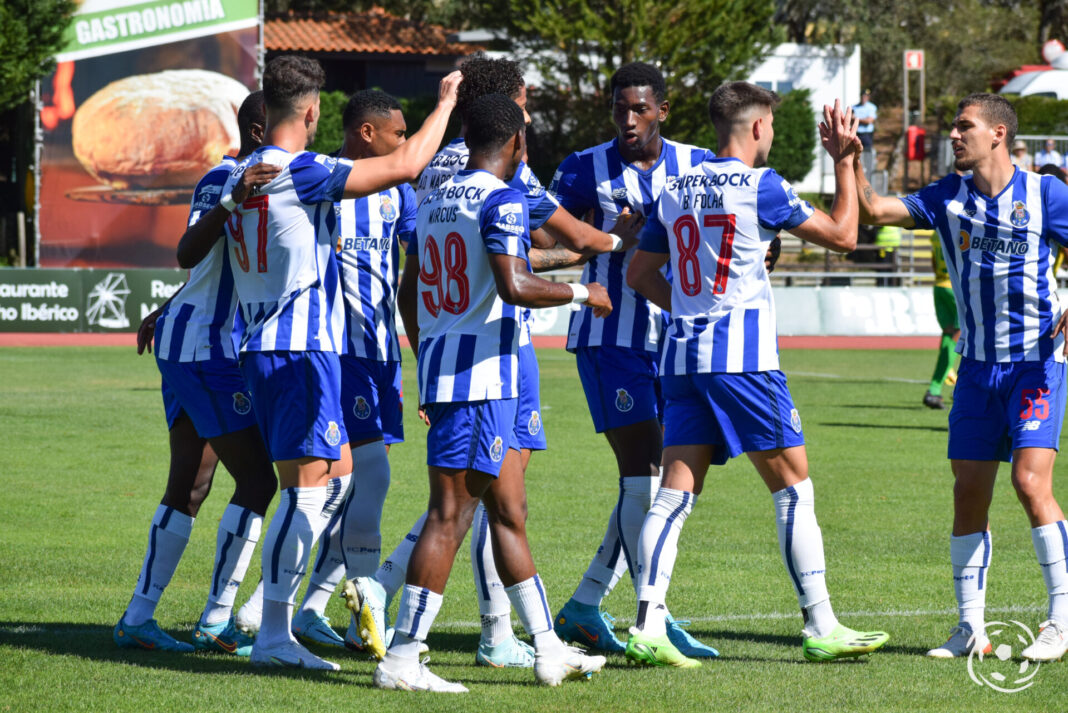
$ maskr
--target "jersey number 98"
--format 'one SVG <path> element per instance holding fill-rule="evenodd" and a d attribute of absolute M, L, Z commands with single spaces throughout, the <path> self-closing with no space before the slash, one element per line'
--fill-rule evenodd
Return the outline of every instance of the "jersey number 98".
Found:
<path fill-rule="evenodd" d="M 468 308 L 470 295 L 469 282 L 466 274 L 467 264 L 466 246 L 459 233 L 454 232 L 447 235 L 444 244 L 444 272 L 440 252 L 436 241 L 433 236 L 428 236 L 425 243 L 420 268 L 419 280 L 431 289 L 421 291 L 424 306 L 432 316 L 437 317 L 441 309 L 458 316 Z"/>

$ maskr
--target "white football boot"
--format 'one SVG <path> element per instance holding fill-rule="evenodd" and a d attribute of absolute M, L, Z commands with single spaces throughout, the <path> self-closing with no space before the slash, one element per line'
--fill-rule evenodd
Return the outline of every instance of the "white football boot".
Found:
<path fill-rule="evenodd" d="M 949 639 L 941 646 L 930 650 L 925 654 L 929 657 L 945 659 L 968 656 L 974 648 L 978 648 L 984 655 L 992 652 L 992 647 L 985 634 L 974 635 L 970 627 L 959 624 L 951 630 Z"/>
<path fill-rule="evenodd" d="M 1038 635 L 1032 645 L 1024 649 L 1021 653 L 1023 658 L 1033 661 L 1052 661 L 1059 660 L 1068 650 L 1068 626 L 1050 619 L 1042 624 Z"/>

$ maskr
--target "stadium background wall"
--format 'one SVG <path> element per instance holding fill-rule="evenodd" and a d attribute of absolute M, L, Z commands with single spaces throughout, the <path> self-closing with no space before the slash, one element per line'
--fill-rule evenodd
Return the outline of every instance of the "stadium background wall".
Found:
<path fill-rule="evenodd" d="M 160 306 L 184 283 L 186 272 L 175 269 L 130 269 L 0 269 L 0 332 L 135 332 L 143 317 Z M 846 287 L 774 287 L 778 333 L 783 336 L 931 336 L 939 334 L 930 288 Z M 569 319 L 568 307 L 534 310 L 533 334 L 541 336 L 566 336 Z"/>

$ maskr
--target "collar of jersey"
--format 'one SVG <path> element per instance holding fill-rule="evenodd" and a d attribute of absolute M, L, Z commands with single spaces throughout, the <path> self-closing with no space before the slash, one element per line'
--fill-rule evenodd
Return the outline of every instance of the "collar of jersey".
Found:
<path fill-rule="evenodd" d="M 655 163 L 649 169 L 643 170 L 636 167 L 631 163 L 622 160 L 622 155 L 619 149 L 618 136 L 612 140 L 613 147 L 620 157 L 622 166 L 631 170 L 641 175 L 651 175 L 660 164 L 665 160 L 668 144 L 668 140 L 661 136 L 662 145 L 660 154 Z"/>
<path fill-rule="evenodd" d="M 720 163 L 733 161 L 741 163 L 745 165 L 739 158 L 735 157 L 728 157 L 715 156 L 706 159 L 705 162 L 713 162 Z M 747 169 L 749 167 L 746 165 Z"/>
<path fill-rule="evenodd" d="M 451 146 L 459 144 L 465 144 L 465 138 L 461 136 L 455 138 L 449 142 L 448 146 Z"/>
<path fill-rule="evenodd" d="M 1013 165 L 1014 171 L 1013 175 L 1010 180 L 1002 190 L 996 196 L 988 196 L 979 191 L 974 182 L 972 174 L 960 179 L 967 184 L 970 192 L 982 197 L 984 201 L 988 203 L 993 202 L 997 202 L 1004 193 L 1013 187 L 1020 173 L 1019 167 Z"/>

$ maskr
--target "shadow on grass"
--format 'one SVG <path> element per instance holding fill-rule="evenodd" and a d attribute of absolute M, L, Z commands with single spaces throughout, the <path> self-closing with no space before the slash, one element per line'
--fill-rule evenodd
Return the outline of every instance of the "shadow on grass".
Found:
<path fill-rule="evenodd" d="M 948 432 L 948 426 L 930 426 L 910 424 L 881 424 L 863 423 L 819 422 L 820 426 L 851 428 L 876 429 L 889 430 L 918 430 L 938 432 Z"/>
<path fill-rule="evenodd" d="M 835 404 L 834 407 L 839 408 L 855 409 L 874 410 L 901 410 L 919 412 L 923 412 L 924 408 L 920 402 L 914 405 L 892 404 Z"/>
<path fill-rule="evenodd" d="M 251 666 L 247 659 L 212 653 L 174 653 L 118 648 L 112 641 L 112 625 L 80 624 L 64 622 L 16 622 L 0 621 L 0 644 L 39 651 L 46 654 L 78 657 L 93 661 L 110 662 L 198 674 L 235 674 L 282 676 L 290 678 L 313 678 L 324 683 L 347 686 L 356 685 L 371 686 L 370 670 L 343 670 L 339 672 L 322 672 L 297 669 L 263 668 Z M 189 640 L 189 631 L 168 630 L 181 641 Z M 342 653 L 338 656 L 351 659 L 352 654 Z M 316 651 L 322 655 L 330 656 L 326 652 Z"/>

